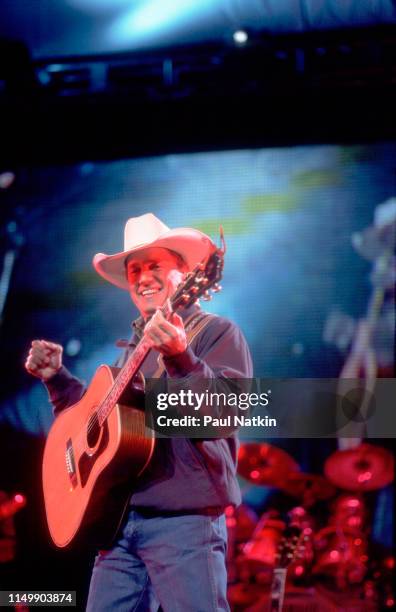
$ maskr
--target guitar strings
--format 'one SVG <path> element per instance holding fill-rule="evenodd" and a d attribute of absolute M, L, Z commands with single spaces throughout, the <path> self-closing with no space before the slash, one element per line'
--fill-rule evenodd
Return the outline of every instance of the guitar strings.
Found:
<path fill-rule="evenodd" d="M 136 353 L 142 351 L 146 352 L 147 347 L 147 341 L 144 347 L 145 341 L 144 335 L 136 347 L 134 352 L 121 369 L 114 383 L 96 410 L 96 415 L 102 412 L 106 413 L 107 409 L 106 405 L 109 401 L 111 395 L 117 387 L 117 381 L 123 380 L 122 378 L 130 367 L 135 358 Z M 193 273 L 191 273 L 181 287 L 177 288 L 176 292 L 171 298 L 171 310 L 173 310 L 180 305 L 181 298 L 183 295 L 194 276 L 200 271 L 200 266 L 197 266 Z M 126 376 L 126 381 L 124 386 L 119 381 L 118 385 L 123 386 L 119 393 L 115 392 L 116 399 L 110 409 L 109 414 L 105 417 L 107 418 L 117 403 L 117 401 L 126 387 L 126 386 L 132 377 L 130 372 Z M 166 302 L 160 309 L 163 315 L 166 315 L 168 309 L 168 303 Z M 88 436 L 92 429 L 96 425 L 88 423 L 86 431 Z M 143 362 L 147 355 L 147 352 L 142 358 L 136 369 L 135 374 Z"/>
<path fill-rule="evenodd" d="M 124 365 L 120 370 L 119 374 L 105 396 L 96 409 L 89 417 L 87 424 L 76 436 L 73 441 L 73 450 L 81 453 L 87 451 L 90 447 L 88 443 L 88 436 L 96 425 L 95 416 L 100 427 L 100 414 L 108 412 L 104 420 L 106 420 L 117 404 L 117 401 L 125 389 L 128 382 L 132 376 L 130 370 L 136 369 L 135 375 L 144 360 L 145 356 L 138 363 L 134 368 L 130 368 L 136 357 L 136 351 L 141 351 L 146 349 L 144 336 L 136 347 L 135 351 L 128 359 Z M 125 384 L 120 382 L 125 374 L 127 374 Z M 112 392 L 116 397 L 115 401 L 110 401 Z M 117 392 L 117 386 L 122 386 L 121 390 Z"/>
<path fill-rule="evenodd" d="M 77 451 L 81 453 L 86 451 L 89 447 L 87 438 L 95 426 L 95 416 L 108 412 L 104 420 L 106 420 L 117 404 L 117 400 L 119 399 L 132 377 L 132 373 L 134 369 L 136 374 L 147 355 L 146 349 L 150 349 L 147 342 L 143 336 L 136 347 L 134 352 L 130 356 L 120 371 L 116 379 L 95 411 L 89 417 L 88 423 L 83 431 L 79 432 L 73 441 L 73 450 Z M 181 291 L 178 289 L 172 301 L 172 309 L 174 308 Z M 135 366 L 134 368 L 130 367 L 136 359 L 136 353 L 139 358 L 139 352 L 145 353 Z M 161 312 L 165 315 L 168 305 L 164 304 L 161 308 Z M 116 398 L 110 402 L 111 394 L 115 394 Z M 118 391 L 117 389 L 118 385 L 122 388 Z M 122 383 L 124 375 L 126 380 Z M 184 292 L 186 284 L 182 290 Z M 112 405 L 108 406 L 109 402 Z"/>

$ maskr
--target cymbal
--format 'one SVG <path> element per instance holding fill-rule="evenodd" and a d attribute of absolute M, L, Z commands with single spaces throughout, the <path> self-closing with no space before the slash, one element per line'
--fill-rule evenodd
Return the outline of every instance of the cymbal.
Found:
<path fill-rule="evenodd" d="M 296 461 L 285 451 L 277 447 L 264 443 L 245 443 L 240 446 L 238 457 L 238 474 L 249 481 L 257 485 L 278 486 L 287 477 L 289 473 L 298 471 L 299 467 Z"/>
<path fill-rule="evenodd" d="M 308 506 L 319 500 L 324 500 L 333 496 L 336 491 L 335 487 L 321 475 L 301 473 L 291 473 L 283 483 L 280 488 L 290 495 L 301 499 L 303 506 Z"/>
<path fill-rule="evenodd" d="M 369 491 L 378 489 L 387 486 L 394 478 L 394 459 L 391 452 L 382 447 L 372 445 L 367 443 L 363 443 L 356 448 L 344 450 L 339 450 L 335 452 L 326 460 L 324 470 L 327 477 L 331 482 L 340 488 L 351 491 Z"/>

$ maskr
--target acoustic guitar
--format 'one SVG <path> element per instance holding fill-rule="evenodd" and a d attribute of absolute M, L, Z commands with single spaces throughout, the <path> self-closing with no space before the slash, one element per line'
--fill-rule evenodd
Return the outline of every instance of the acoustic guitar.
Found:
<path fill-rule="evenodd" d="M 268 608 L 268 612 L 282 612 L 283 608 L 286 583 L 288 569 L 295 560 L 303 556 L 304 544 L 307 538 L 303 530 L 295 525 L 289 525 L 285 530 L 278 547 L 277 558 L 277 562 L 274 569 L 270 592 L 270 599 Z"/>
<path fill-rule="evenodd" d="M 139 370 L 150 350 L 144 335 L 121 370 L 103 364 L 98 368 L 86 392 L 81 400 L 61 413 L 52 425 L 45 445 L 42 472 L 45 509 L 50 535 L 56 547 L 64 547 L 82 540 L 103 548 L 109 544 L 117 531 L 137 479 L 143 474 L 150 462 L 154 450 L 155 440 L 153 433 L 145 424 L 144 400 L 144 379 Z M 179 308 L 191 306 L 199 297 L 210 299 L 209 289 L 214 292 L 220 290 L 218 283 L 222 276 L 225 248 L 222 234 L 222 248 L 215 249 L 204 264 L 200 264 L 190 273 L 162 309 L 163 315 L 168 316 Z"/>

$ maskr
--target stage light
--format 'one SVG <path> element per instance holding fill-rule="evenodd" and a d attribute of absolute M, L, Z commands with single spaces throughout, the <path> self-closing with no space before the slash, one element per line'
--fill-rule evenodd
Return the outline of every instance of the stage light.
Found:
<path fill-rule="evenodd" d="M 68 4 L 82 10 L 95 14 L 105 11 L 110 10 L 119 10 L 125 7 L 130 7 L 131 0 L 68 0 Z"/>
<path fill-rule="evenodd" d="M 15 175 L 13 172 L 9 171 L 4 171 L 6 172 L 0 172 L 0 189 L 6 189 L 11 186 L 15 179 Z"/>
<path fill-rule="evenodd" d="M 387 557 L 384 561 L 384 566 L 388 569 L 389 569 L 393 570 L 395 567 L 395 558 L 391 556 L 389 557 Z"/>
<path fill-rule="evenodd" d="M 158 34 L 163 31 L 173 28 L 180 28 L 182 25 L 187 24 L 194 18 L 205 12 L 207 8 L 211 6 L 211 0 L 150 0 L 142 6 L 132 9 L 117 18 L 109 28 L 108 33 L 108 40 L 113 44 L 120 46 L 128 44 L 133 45 L 134 42 L 140 42 L 142 37 L 151 34 Z"/>
<path fill-rule="evenodd" d="M 295 576 L 299 577 L 303 575 L 304 573 L 304 566 L 300 565 L 297 565 L 294 570 Z"/>
<path fill-rule="evenodd" d="M 79 354 L 79 353 L 81 349 L 81 343 L 79 339 L 75 338 L 71 338 L 66 344 L 65 351 L 67 355 L 73 357 Z"/>
<path fill-rule="evenodd" d="M 246 31 L 244 30 L 236 30 L 233 34 L 233 39 L 236 45 L 244 45 L 248 40 L 248 35 Z"/>
<path fill-rule="evenodd" d="M 360 501 L 359 499 L 354 498 L 347 500 L 347 506 L 351 508 L 355 508 L 359 506 L 361 502 Z"/>

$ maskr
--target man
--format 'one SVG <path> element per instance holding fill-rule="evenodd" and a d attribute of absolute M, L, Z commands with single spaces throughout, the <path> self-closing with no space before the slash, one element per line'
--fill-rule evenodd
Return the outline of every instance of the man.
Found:
<path fill-rule="evenodd" d="M 179 437 L 157 439 L 151 462 L 132 493 L 128 515 L 111 549 L 99 553 L 95 559 L 88 600 L 88 611 L 136 611 L 157 610 L 160 605 L 164 612 L 213 612 L 229 610 L 226 598 L 226 576 L 225 563 L 226 535 L 224 507 L 240 503 L 240 493 L 235 474 L 237 443 L 235 434 L 226 438 L 193 440 Z M 252 366 L 249 351 L 241 331 L 231 321 L 212 315 L 205 315 L 197 304 L 172 314 L 168 321 L 159 309 L 172 295 L 186 274 L 209 257 L 215 247 L 209 238 L 198 230 L 183 228 L 171 230 L 150 213 L 128 220 L 126 225 L 124 251 L 110 256 L 98 253 L 93 260 L 96 271 L 107 280 L 121 288 L 127 289 L 141 316 L 134 324 L 134 335 L 118 365 L 122 366 L 144 333 L 152 348 L 141 369 L 146 378 L 158 374 L 158 368 L 162 361 L 163 377 L 182 382 L 192 388 L 203 379 L 215 380 L 218 376 L 239 379 L 252 377 Z M 62 346 L 42 340 L 33 341 L 25 369 L 45 382 L 55 413 L 79 401 L 85 390 L 83 384 L 69 373 L 62 363 Z M 201 330 L 193 336 L 199 325 Z"/>

